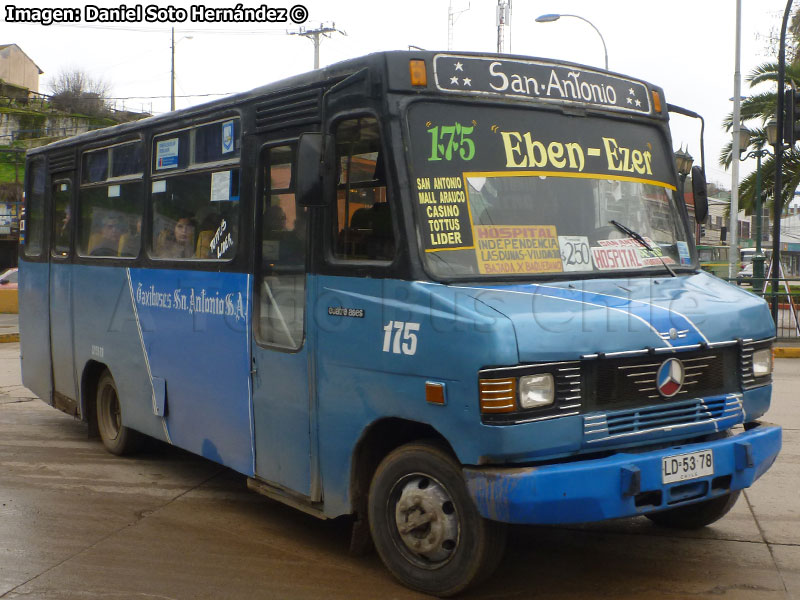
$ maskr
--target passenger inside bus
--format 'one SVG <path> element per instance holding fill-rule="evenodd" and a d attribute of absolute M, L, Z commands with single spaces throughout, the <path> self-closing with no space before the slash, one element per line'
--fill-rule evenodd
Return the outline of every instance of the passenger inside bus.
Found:
<path fill-rule="evenodd" d="M 118 251 L 120 238 L 125 229 L 125 225 L 119 217 L 113 216 L 107 216 L 103 219 L 101 228 L 98 232 L 94 232 L 90 238 L 89 249 L 90 256 L 118 256 Z"/>
<path fill-rule="evenodd" d="M 176 220 L 172 230 L 166 229 L 161 232 L 158 237 L 156 243 L 156 252 L 157 256 L 165 258 L 191 258 L 195 256 L 196 249 L 195 238 L 195 226 L 193 218 L 188 215 L 183 215 Z"/>

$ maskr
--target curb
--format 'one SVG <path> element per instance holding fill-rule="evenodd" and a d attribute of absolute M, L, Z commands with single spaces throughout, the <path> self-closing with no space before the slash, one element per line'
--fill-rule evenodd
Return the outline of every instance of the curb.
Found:
<path fill-rule="evenodd" d="M 0 343 L 6 343 L 19 342 L 19 333 L 10 333 L 6 334 L 0 334 Z"/>
<path fill-rule="evenodd" d="M 800 358 L 800 347 L 774 347 L 773 352 L 775 358 Z"/>

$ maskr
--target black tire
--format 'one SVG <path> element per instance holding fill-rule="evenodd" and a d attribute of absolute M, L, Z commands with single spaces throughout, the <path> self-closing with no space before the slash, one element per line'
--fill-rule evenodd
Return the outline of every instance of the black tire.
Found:
<path fill-rule="evenodd" d="M 116 385 L 113 378 L 109 372 L 105 371 L 98 381 L 96 401 L 96 412 L 99 434 L 106 449 L 111 453 L 119 456 L 133 453 L 139 450 L 142 439 L 141 434 L 122 425 L 122 408 L 117 391 Z"/>
<path fill-rule="evenodd" d="M 433 595 L 452 596 L 488 577 L 498 565 L 505 549 L 507 525 L 482 518 L 467 491 L 460 466 L 446 450 L 434 443 L 418 442 L 402 446 L 385 457 L 376 470 L 369 490 L 368 511 L 371 534 L 377 551 L 389 571 L 406 586 Z"/>
<path fill-rule="evenodd" d="M 694 504 L 651 513 L 644 515 L 656 524 L 663 527 L 675 529 L 699 529 L 715 522 L 727 514 L 732 509 L 740 494 L 739 490 L 727 494 Z"/>

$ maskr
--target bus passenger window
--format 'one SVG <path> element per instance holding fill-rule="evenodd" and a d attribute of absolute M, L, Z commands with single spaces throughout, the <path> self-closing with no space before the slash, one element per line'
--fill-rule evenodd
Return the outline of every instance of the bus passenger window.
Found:
<path fill-rule="evenodd" d="M 377 120 L 371 116 L 341 121 L 335 130 L 338 172 L 336 217 L 334 236 L 334 256 L 339 259 L 390 261 L 395 257 L 395 241 L 392 225 L 391 202 L 387 194 L 387 187 L 385 158 L 381 147 L 380 134 Z"/>
<path fill-rule="evenodd" d="M 239 197 L 239 169 L 227 169 L 221 171 L 184 173 L 151 182 L 152 226 L 151 255 L 156 258 L 184 260 L 230 260 L 235 254 L 238 241 Z"/>
<path fill-rule="evenodd" d="M 272 147 L 262 155 L 262 163 L 264 187 L 261 197 L 262 214 L 261 265 L 260 284 L 257 307 L 258 339 L 262 343 L 290 349 L 299 349 L 303 341 L 305 305 L 306 249 L 306 236 L 307 214 L 305 209 L 297 205 L 292 177 L 294 154 L 294 148 L 290 146 Z"/>
<path fill-rule="evenodd" d="M 81 184 L 78 196 L 77 216 L 77 251 L 80 256 L 97 257 L 119 257 L 132 258 L 138 256 L 140 248 L 143 201 L 143 143 L 136 141 L 87 152 L 82 155 Z M 59 210 L 59 201 L 56 195 L 53 252 L 64 254 L 64 243 L 68 253 L 71 216 L 67 190 L 60 190 L 59 193 L 67 192 L 63 213 Z M 66 235 L 66 243 L 61 236 Z"/>
<path fill-rule="evenodd" d="M 141 232 L 142 194 L 142 183 L 139 181 L 127 183 L 80 189 L 78 215 L 79 237 L 78 251 L 81 256 L 102 257 L 134 257 L 138 255 L 139 243 Z"/>

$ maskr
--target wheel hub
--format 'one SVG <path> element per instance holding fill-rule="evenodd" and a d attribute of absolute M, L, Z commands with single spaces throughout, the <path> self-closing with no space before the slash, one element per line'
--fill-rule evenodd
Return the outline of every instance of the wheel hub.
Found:
<path fill-rule="evenodd" d="M 415 476 L 405 483 L 395 508 L 395 518 L 398 534 L 403 543 L 412 553 L 433 562 L 442 562 L 448 560 L 456 548 L 459 533 L 458 520 L 454 505 L 445 488 L 433 479 L 422 476 Z"/>

